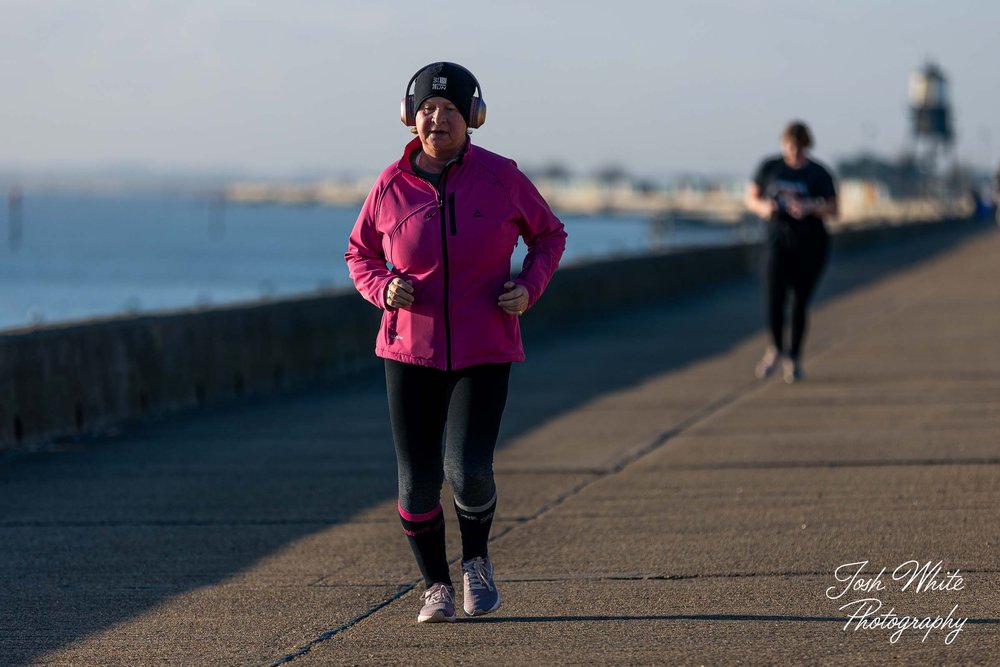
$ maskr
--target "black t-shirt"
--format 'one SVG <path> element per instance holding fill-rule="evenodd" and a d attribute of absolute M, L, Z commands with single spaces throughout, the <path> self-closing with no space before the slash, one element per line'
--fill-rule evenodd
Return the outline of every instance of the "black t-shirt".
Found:
<path fill-rule="evenodd" d="M 819 198 L 829 199 L 836 196 L 836 189 L 832 175 L 823 165 L 808 159 L 806 165 L 798 169 L 790 167 L 781 156 L 765 159 L 754 175 L 753 181 L 758 187 L 762 197 L 778 201 L 779 209 L 773 217 L 775 221 L 785 223 L 793 227 L 798 226 L 800 222 L 786 213 L 783 208 L 792 197 L 812 199 Z M 819 217 L 811 215 L 803 218 L 801 222 L 816 224 L 822 222 Z"/>

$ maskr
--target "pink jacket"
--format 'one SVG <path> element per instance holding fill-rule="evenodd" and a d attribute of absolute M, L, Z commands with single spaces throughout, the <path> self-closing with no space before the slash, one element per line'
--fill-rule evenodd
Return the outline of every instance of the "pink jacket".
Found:
<path fill-rule="evenodd" d="M 513 161 L 468 143 L 461 157 L 447 168 L 442 178 L 442 196 L 430 182 L 414 174 L 409 157 L 420 145 L 418 137 L 408 144 L 400 161 L 383 170 L 368 196 L 353 229 L 345 256 L 351 277 L 361 295 L 384 311 L 375 349 L 376 356 L 450 371 L 478 364 L 524 361 L 518 317 L 506 314 L 496 303 L 511 275 L 511 257 L 519 235 L 524 238 L 529 249 L 516 282 L 528 289 L 529 308 L 539 299 L 557 266 L 565 246 L 566 231 L 527 177 L 520 172 Z M 409 308 L 387 308 L 385 295 L 388 284 L 397 275 L 414 283 L 414 302 Z"/>

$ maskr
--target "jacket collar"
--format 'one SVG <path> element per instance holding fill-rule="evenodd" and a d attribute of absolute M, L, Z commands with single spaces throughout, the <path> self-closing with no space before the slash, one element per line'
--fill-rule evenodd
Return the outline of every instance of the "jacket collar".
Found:
<path fill-rule="evenodd" d="M 397 164 L 398 169 L 410 174 L 414 174 L 411 161 L 412 156 L 417 150 L 421 148 L 421 143 L 419 137 L 415 137 L 404 148 L 403 156 Z M 467 136 L 466 142 L 464 147 L 457 157 L 455 163 L 460 165 L 469 157 L 474 154 L 473 148 L 471 140 L 471 136 Z"/>

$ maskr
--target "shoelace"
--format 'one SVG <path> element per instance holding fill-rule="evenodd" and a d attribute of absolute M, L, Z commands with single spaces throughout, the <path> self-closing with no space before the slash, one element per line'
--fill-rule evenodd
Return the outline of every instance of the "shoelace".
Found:
<path fill-rule="evenodd" d="M 452 594 L 448 587 L 443 585 L 439 585 L 425 591 L 422 595 L 422 597 L 426 603 L 431 603 L 452 602 Z"/>
<path fill-rule="evenodd" d="M 492 591 L 494 590 L 489 580 L 486 570 L 485 562 L 480 557 L 464 565 L 463 570 L 470 575 L 469 580 L 470 589 L 475 590 L 486 589 Z"/>

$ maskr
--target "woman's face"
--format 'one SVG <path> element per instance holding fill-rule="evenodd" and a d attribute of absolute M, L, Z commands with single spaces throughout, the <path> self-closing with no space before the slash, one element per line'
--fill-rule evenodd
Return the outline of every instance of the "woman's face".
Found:
<path fill-rule="evenodd" d="M 798 166 L 806 159 L 806 149 L 802 147 L 793 140 L 786 137 L 781 139 L 781 149 L 782 155 L 786 163 L 792 166 Z"/>
<path fill-rule="evenodd" d="M 442 97 L 432 97 L 423 102 L 416 114 L 416 127 L 424 152 L 433 157 L 440 159 L 448 159 L 457 154 L 464 146 L 467 128 L 464 118 L 452 102 Z"/>

